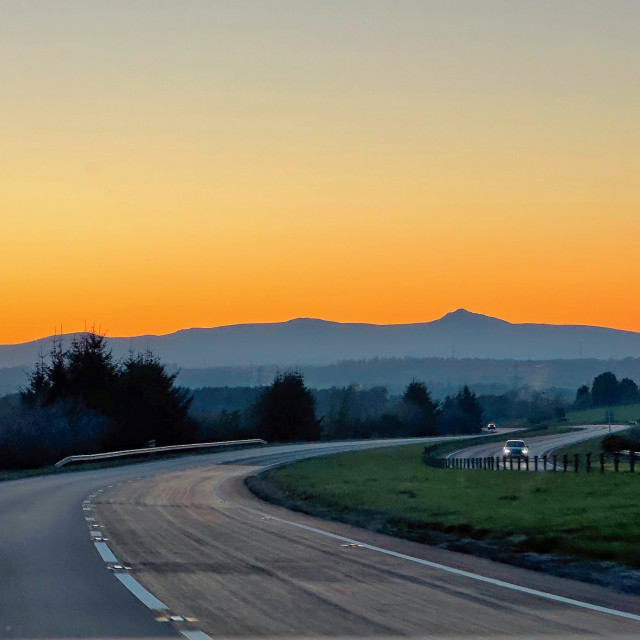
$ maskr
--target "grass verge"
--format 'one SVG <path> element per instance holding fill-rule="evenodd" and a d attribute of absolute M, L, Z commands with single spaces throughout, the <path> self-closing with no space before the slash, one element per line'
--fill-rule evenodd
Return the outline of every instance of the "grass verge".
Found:
<path fill-rule="evenodd" d="M 577 474 L 509 473 L 433 469 L 421 464 L 421 444 L 311 459 L 247 478 L 247 484 L 259 497 L 320 517 L 337 520 L 416 541 L 444 546 L 521 564 L 518 560 L 540 554 L 602 562 L 611 562 L 635 568 L 640 568 L 640 512 L 637 507 L 640 494 L 640 477 L 628 473 L 596 475 Z"/>

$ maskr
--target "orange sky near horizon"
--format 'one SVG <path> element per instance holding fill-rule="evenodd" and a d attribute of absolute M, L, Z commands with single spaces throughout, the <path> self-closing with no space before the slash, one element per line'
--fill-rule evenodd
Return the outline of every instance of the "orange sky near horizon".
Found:
<path fill-rule="evenodd" d="M 95 324 L 112 336 L 168 333 L 183 328 L 313 317 L 346 322 L 396 323 L 430 321 L 460 307 L 510 321 L 597 325 L 640 331 L 640 161 L 640 40 L 640 3 L 566 0 L 535 3 L 353 0 L 349 3 L 273 0 L 262 3 L 239 0 L 222 8 L 200 0 L 92 3 L 32 1 L 0 7 L 0 101 L 4 113 L 0 123 L 0 344 L 15 343 Z"/>

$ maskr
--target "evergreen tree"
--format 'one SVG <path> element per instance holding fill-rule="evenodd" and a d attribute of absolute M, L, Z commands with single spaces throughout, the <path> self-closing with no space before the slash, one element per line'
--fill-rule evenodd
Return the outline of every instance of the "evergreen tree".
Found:
<path fill-rule="evenodd" d="M 152 439 L 160 446 L 193 442 L 197 434 L 197 426 L 187 415 L 192 399 L 188 391 L 174 385 L 177 374 L 168 374 L 160 361 L 150 350 L 136 354 L 131 353 L 119 369 L 114 389 L 113 424 L 104 438 L 109 448 L 139 448 Z"/>
<path fill-rule="evenodd" d="M 305 385 L 302 374 L 297 371 L 290 371 L 277 374 L 272 383 L 259 398 L 255 410 L 258 432 L 264 440 L 285 442 L 306 440 L 311 441 L 318 440 L 320 436 L 320 426 L 315 414 L 315 401 L 311 393 Z"/>
<path fill-rule="evenodd" d="M 409 422 L 410 435 L 415 437 L 435 435 L 437 432 L 438 404 L 432 400 L 430 393 L 424 383 L 413 380 L 406 388 L 403 395 L 403 402 L 408 411 L 405 411 L 406 420 Z"/>
<path fill-rule="evenodd" d="M 462 390 L 457 396 L 458 405 L 465 418 L 464 432 L 469 433 L 477 433 L 481 432 L 483 423 L 482 418 L 482 408 L 475 393 L 471 392 L 468 386 L 465 385 Z"/>

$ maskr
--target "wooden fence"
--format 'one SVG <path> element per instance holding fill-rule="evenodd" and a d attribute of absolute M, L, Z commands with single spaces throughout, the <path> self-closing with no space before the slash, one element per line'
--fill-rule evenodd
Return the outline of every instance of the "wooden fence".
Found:
<path fill-rule="evenodd" d="M 605 470 L 615 472 L 625 471 L 634 472 L 638 456 L 637 452 L 623 452 L 611 454 L 595 454 L 589 453 L 583 454 L 563 455 L 523 456 L 519 457 L 509 456 L 485 457 L 457 457 L 436 458 L 431 456 L 426 448 L 423 454 L 423 461 L 427 466 L 445 469 L 483 470 L 490 471 L 532 471 L 605 473 Z"/>

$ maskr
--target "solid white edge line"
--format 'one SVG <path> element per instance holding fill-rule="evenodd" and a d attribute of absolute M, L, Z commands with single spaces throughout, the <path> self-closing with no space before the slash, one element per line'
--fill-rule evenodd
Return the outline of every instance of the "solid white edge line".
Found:
<path fill-rule="evenodd" d="M 267 514 L 243 505 L 235 504 L 236 507 L 279 522 L 347 543 L 356 544 L 366 549 L 401 559 L 410 561 L 421 565 L 485 583 L 573 606 L 640 622 L 640 615 L 630 613 L 593 604 L 522 586 L 451 567 L 441 564 L 375 546 L 325 531 L 320 529 Z M 229 503 L 221 495 L 219 489 L 227 480 L 234 476 L 243 475 L 247 471 L 243 471 L 226 477 L 217 484 L 214 491 L 218 498 L 224 502 Z M 267 469 L 269 467 L 263 467 L 262 471 Z M 281 465 L 268 465 L 272 467 Z"/>

